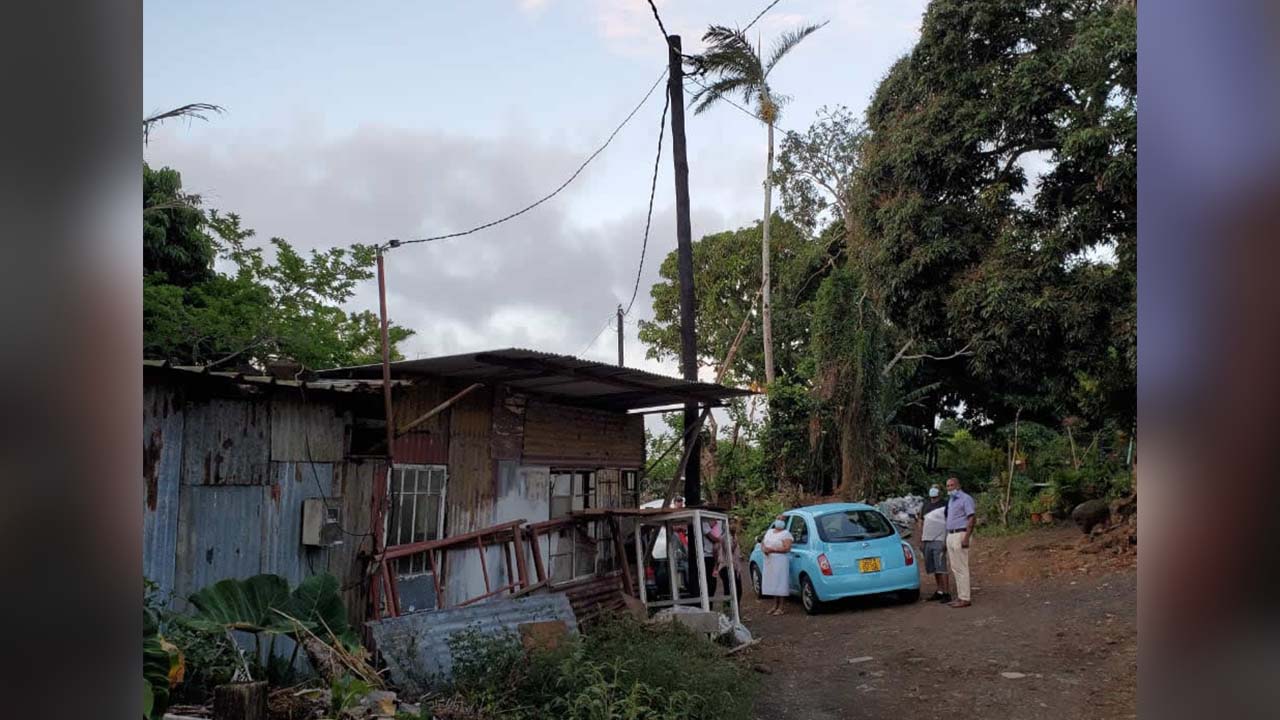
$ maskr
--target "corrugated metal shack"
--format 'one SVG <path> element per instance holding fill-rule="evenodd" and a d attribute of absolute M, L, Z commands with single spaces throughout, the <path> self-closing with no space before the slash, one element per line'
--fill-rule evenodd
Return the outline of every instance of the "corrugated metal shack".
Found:
<path fill-rule="evenodd" d="M 148 362 L 144 364 L 144 575 L 173 595 L 175 607 L 182 608 L 187 595 L 216 580 L 272 571 L 295 582 L 326 570 L 340 579 L 353 620 L 362 620 L 368 603 L 365 570 L 372 544 L 370 523 L 374 483 L 385 482 L 385 428 L 380 365 L 326 371 L 309 380 L 288 380 Z M 642 409 L 694 401 L 715 406 L 743 391 L 535 351 L 512 349 L 392 363 L 394 426 L 402 430 L 435 409 L 437 414 L 396 435 L 384 538 L 389 547 L 461 535 L 509 521 L 541 522 L 588 508 L 636 507 L 645 455 Z M 448 552 L 443 598 L 436 598 L 426 558 L 411 556 L 394 560 L 402 606 L 408 609 L 458 604 L 511 581 L 499 547 L 482 552 Z M 552 584 L 571 583 L 615 562 L 609 545 L 569 532 L 540 538 L 539 550 Z M 338 529 L 317 545 L 302 544 L 303 506 L 320 507 Z M 442 412 L 439 404 L 468 389 L 467 393 Z"/>

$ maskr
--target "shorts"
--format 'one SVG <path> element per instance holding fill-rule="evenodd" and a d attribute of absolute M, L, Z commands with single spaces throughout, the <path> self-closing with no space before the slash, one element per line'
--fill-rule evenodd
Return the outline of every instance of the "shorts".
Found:
<path fill-rule="evenodd" d="M 944 541 L 939 540 L 937 541 L 925 541 L 923 546 L 924 562 L 925 571 L 929 574 L 946 574 L 948 571 L 946 559 L 946 546 Z"/>

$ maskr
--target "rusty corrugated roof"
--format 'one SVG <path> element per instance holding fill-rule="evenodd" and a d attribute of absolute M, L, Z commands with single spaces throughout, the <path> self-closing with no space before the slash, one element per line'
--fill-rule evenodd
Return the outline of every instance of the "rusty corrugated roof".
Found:
<path fill-rule="evenodd" d="M 446 378 L 491 385 L 502 384 L 517 390 L 550 398 L 560 402 L 617 411 L 633 410 L 693 402 L 718 406 L 730 398 L 751 395 L 752 391 L 712 383 L 692 382 L 641 370 L 568 356 L 517 348 L 402 361 L 391 363 L 391 371 L 394 379 L 427 378 Z M 353 380 L 381 378 L 381 365 L 371 364 L 317 372 L 318 377 Z"/>

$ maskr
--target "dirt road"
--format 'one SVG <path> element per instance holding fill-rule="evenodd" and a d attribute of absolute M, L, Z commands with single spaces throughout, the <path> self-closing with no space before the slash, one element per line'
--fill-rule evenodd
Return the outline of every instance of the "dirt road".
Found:
<path fill-rule="evenodd" d="M 882 600 L 845 603 L 815 617 L 806 616 L 797 601 L 788 603 L 784 617 L 766 617 L 764 605 L 753 598 L 744 603 L 744 621 L 762 642 L 750 650 L 752 664 L 772 671 L 761 675 L 764 687 L 755 709 L 758 719 L 930 718 L 1089 719 L 1136 717 L 1137 654 L 1136 575 L 1132 557 L 1082 554 L 1076 548 L 1081 536 L 1075 528 L 1059 527 L 1006 538 L 976 538 L 972 563 L 974 580 L 973 606 L 957 610 L 924 600 L 907 606 Z M 932 577 L 922 582 L 923 598 L 933 591 Z"/>

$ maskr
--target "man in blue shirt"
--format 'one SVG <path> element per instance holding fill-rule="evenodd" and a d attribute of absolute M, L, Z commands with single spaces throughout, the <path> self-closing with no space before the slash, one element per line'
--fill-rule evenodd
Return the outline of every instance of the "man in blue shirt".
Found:
<path fill-rule="evenodd" d="M 957 478 L 951 476 L 946 482 L 948 497 L 946 520 L 946 535 L 947 558 L 953 575 L 957 599 L 947 604 L 954 608 L 970 607 L 971 603 L 969 560 L 970 539 L 976 520 L 976 511 L 973 498 L 960 489 L 960 484 Z"/>

